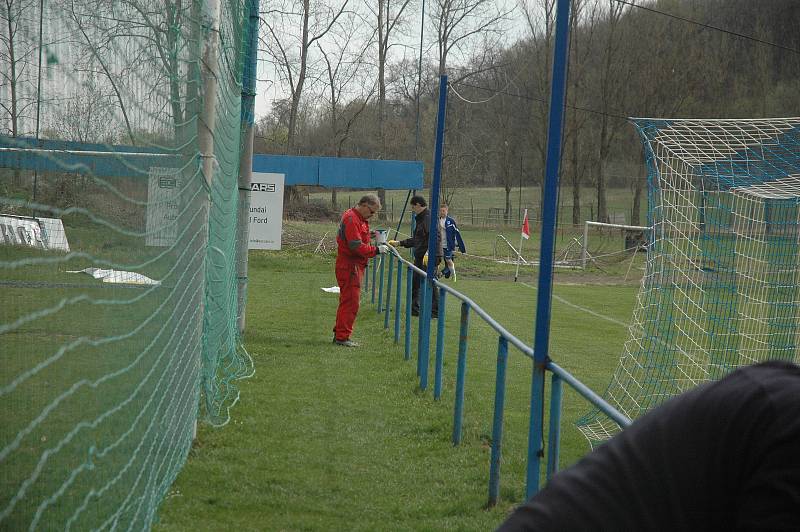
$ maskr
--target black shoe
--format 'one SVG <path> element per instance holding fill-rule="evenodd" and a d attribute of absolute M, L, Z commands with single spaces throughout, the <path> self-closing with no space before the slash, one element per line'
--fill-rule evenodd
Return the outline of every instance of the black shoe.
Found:
<path fill-rule="evenodd" d="M 442 270 L 442 274 L 444 277 L 444 278 L 448 279 L 450 278 L 452 273 L 450 269 L 448 268 L 444 268 L 446 269 Z"/>
<path fill-rule="evenodd" d="M 411 313 L 411 315 L 416 317 L 419 316 L 419 311 L 417 310 L 412 310 Z"/>
<path fill-rule="evenodd" d="M 438 313 L 433 313 L 431 316 L 432 319 L 438 319 Z"/>

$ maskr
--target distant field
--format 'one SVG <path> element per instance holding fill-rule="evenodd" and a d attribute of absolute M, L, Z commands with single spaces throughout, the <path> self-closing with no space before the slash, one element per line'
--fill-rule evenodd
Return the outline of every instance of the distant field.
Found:
<path fill-rule="evenodd" d="M 475 225 L 482 226 L 487 224 L 487 216 L 491 217 L 491 225 L 500 224 L 500 216 L 505 207 L 505 190 L 499 186 L 486 188 L 459 188 L 448 194 L 451 212 L 461 225 Z M 510 195 L 513 224 L 521 219 L 521 211 L 527 208 L 533 214 L 540 212 L 541 187 L 530 187 L 514 188 Z M 618 223 L 630 223 L 633 198 L 633 192 L 628 188 L 607 189 L 607 204 L 610 217 L 624 217 L 624 222 L 617 219 Z M 390 220 L 399 219 L 409 191 L 389 190 L 386 193 L 386 203 L 385 210 Z M 561 186 L 559 196 L 559 219 L 561 223 L 570 224 L 572 215 L 572 188 L 567 186 Z M 596 212 L 596 195 L 593 188 L 582 188 L 581 193 L 581 210 L 584 220 L 592 219 L 591 214 Z M 337 195 L 338 208 L 343 210 L 356 202 L 365 191 L 345 192 L 339 191 Z M 330 203 L 330 191 L 309 193 L 309 200 Z M 643 194 L 640 212 L 640 221 L 646 220 L 647 199 Z M 428 190 L 419 191 L 427 199 L 431 198 Z"/>

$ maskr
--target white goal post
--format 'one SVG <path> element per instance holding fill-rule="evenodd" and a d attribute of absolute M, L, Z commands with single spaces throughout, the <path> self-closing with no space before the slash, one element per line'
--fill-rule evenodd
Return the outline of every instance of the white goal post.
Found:
<path fill-rule="evenodd" d="M 584 226 L 583 237 L 581 249 L 581 264 L 583 269 L 585 269 L 589 256 L 588 250 L 589 228 L 590 226 L 611 228 L 615 229 L 641 231 L 652 231 L 651 227 L 627 225 L 621 224 L 607 223 L 591 221 L 585 221 Z"/>

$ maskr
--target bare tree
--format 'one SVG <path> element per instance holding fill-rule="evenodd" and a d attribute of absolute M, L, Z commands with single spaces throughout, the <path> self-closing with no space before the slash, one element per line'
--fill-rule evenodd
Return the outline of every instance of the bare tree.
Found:
<path fill-rule="evenodd" d="M 597 211 L 596 217 L 598 221 L 605 222 L 609 221 L 607 205 L 606 178 L 605 172 L 612 149 L 620 131 L 626 124 L 624 117 L 620 116 L 619 103 L 624 102 L 629 87 L 628 80 L 631 74 L 632 64 L 623 52 L 623 44 L 625 39 L 624 28 L 621 22 L 626 6 L 614 0 L 607 0 L 605 8 L 601 8 L 598 1 L 591 16 L 599 18 L 603 24 L 603 34 L 599 37 L 602 42 L 598 48 L 601 54 L 597 59 L 600 66 L 596 72 L 595 99 L 594 103 L 598 112 L 595 116 L 598 130 L 596 145 L 597 150 L 594 176 L 596 189 Z"/>
<path fill-rule="evenodd" d="M 25 35 L 22 30 L 26 17 L 30 23 L 32 14 L 38 14 L 38 8 L 33 0 L 3 0 L 0 4 L 0 22 L 3 26 L 0 30 L 0 87 L 0 94 L 6 93 L 8 97 L 0 98 L 0 108 L 8 117 L 7 131 L 14 137 L 20 134 L 21 119 L 26 116 L 30 108 L 36 104 L 36 100 L 30 96 L 35 86 L 31 81 L 31 73 L 27 71 L 35 68 L 37 47 L 30 37 Z M 23 85 L 28 85 L 28 91 L 25 91 Z"/>
<path fill-rule="evenodd" d="M 366 108 L 374 93 L 375 83 L 366 83 L 365 75 L 368 65 L 365 61 L 365 56 L 368 49 L 373 44 L 371 37 L 358 32 L 358 24 L 362 21 L 355 13 L 349 13 L 341 18 L 341 31 L 333 32 L 324 47 L 320 40 L 316 43 L 325 65 L 327 102 L 330 131 L 330 153 L 338 158 L 342 156 L 344 143 L 348 140 L 353 126 Z M 335 209 L 337 205 L 336 189 L 331 190 L 331 204 Z M 352 104 L 348 105 L 343 102 L 343 98 L 348 96 L 353 97 Z"/>
<path fill-rule="evenodd" d="M 528 71 L 519 83 L 521 91 L 531 95 L 533 99 L 530 109 L 530 123 L 534 125 L 531 134 L 531 143 L 535 150 L 537 166 L 541 169 L 545 168 L 547 148 L 546 144 L 548 123 L 547 114 L 548 108 L 553 44 L 555 29 L 555 0 L 519 0 L 520 9 L 523 13 L 528 33 L 529 44 L 528 49 L 529 57 L 527 63 Z M 540 178 L 540 183 L 543 188 L 545 180 Z"/>
<path fill-rule="evenodd" d="M 385 156 L 386 146 L 385 121 L 386 89 L 386 70 L 390 50 L 395 44 L 392 39 L 395 30 L 401 30 L 404 22 L 403 15 L 410 4 L 410 0 L 400 0 L 394 4 L 391 0 L 377 0 L 377 11 L 369 2 L 367 6 L 376 20 L 378 63 L 378 114 L 381 157 Z M 395 12 L 391 9 L 396 6 Z"/>
<path fill-rule="evenodd" d="M 291 96 L 286 153 L 294 151 L 298 112 L 309 72 L 310 63 L 309 52 L 315 44 L 326 36 L 334 27 L 347 8 L 349 0 L 342 0 L 339 6 L 326 5 L 322 0 L 281 0 L 268 10 L 261 13 L 265 21 L 267 36 L 260 39 L 269 61 L 275 68 L 280 82 L 288 88 Z"/>
<path fill-rule="evenodd" d="M 429 12 L 429 21 L 435 31 L 434 37 L 438 55 L 438 75 L 446 74 L 448 60 L 453 54 L 460 55 L 463 60 L 474 55 L 474 41 L 481 38 L 483 49 L 492 49 L 503 40 L 504 32 L 507 28 L 510 15 L 514 11 L 514 7 L 507 8 L 503 3 L 495 0 L 435 0 L 430 3 Z"/>
<path fill-rule="evenodd" d="M 83 143 L 114 143 L 116 131 L 114 114 L 116 106 L 114 93 L 97 84 L 94 79 L 89 79 L 85 85 L 87 89 L 81 98 L 73 98 L 66 100 L 63 104 L 52 110 L 49 134 L 57 138 L 74 140 Z"/>

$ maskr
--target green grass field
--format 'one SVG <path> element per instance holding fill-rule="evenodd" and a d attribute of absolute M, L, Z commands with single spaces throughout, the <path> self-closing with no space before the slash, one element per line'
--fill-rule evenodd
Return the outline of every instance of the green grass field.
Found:
<path fill-rule="evenodd" d="M 241 382 L 241 400 L 232 412 L 233 421 L 221 430 L 202 425 L 188 461 L 161 507 L 157 530 L 483 530 L 495 528 L 524 496 L 531 362 L 511 347 L 508 370 L 500 505 L 486 510 L 496 360 L 497 336 L 476 314 L 471 317 L 463 442 L 455 449 L 451 443 L 459 303 L 451 298 L 447 301 L 444 393 L 441 402 L 418 390 L 415 359 L 404 361 L 402 344 L 394 345 L 391 330 L 383 330 L 383 317 L 365 297 L 354 334 L 363 346 L 349 350 L 331 344 L 337 297 L 320 289 L 335 284 L 332 253 L 311 253 L 313 246 L 286 246 L 282 252 L 251 252 L 246 345 L 255 362 L 256 376 Z M 596 273 L 558 273 L 554 294 L 551 357 L 594 389 L 603 392 L 621 352 L 637 289 L 637 281 L 619 282 L 620 275 L 600 276 Z M 513 266 L 462 256 L 456 288 L 478 303 L 517 337 L 531 344 L 534 332 L 536 269 L 524 269 L 519 282 L 513 283 Z M 588 445 L 573 424 L 589 407 L 578 395 L 566 389 L 562 441 L 562 467 L 574 462 L 588 451 Z M 323 224 L 290 224 L 294 230 L 319 235 L 330 229 Z M 489 245 L 494 236 L 469 234 L 474 249 Z M 573 305 L 608 317 L 602 319 Z"/>
<path fill-rule="evenodd" d="M 418 390 L 415 359 L 408 362 L 366 295 L 355 333 L 363 346 L 350 351 L 330 344 L 337 297 L 319 289 L 334 285 L 332 239 L 336 224 L 286 222 L 283 251 L 251 253 L 246 346 L 255 361 L 256 376 L 241 382 L 241 398 L 228 425 L 218 429 L 202 424 L 187 462 L 159 511 L 159 530 L 214 530 L 232 526 L 244 530 L 481 530 L 495 527 L 524 495 L 531 362 L 512 348 L 509 367 L 500 505 L 486 510 L 497 343 L 497 335 L 473 313 L 471 325 L 463 444 L 454 449 L 451 442 L 459 303 L 451 298 L 447 302 L 444 392 L 441 402 Z M 180 276 L 193 271 L 192 253 L 174 253 L 145 247 L 131 236 L 110 240 L 89 223 L 74 219 L 67 227 L 72 248 L 83 252 L 68 260 L 21 247 L 0 247 L 0 258 L 15 266 L 5 271 L 3 291 L 9 305 L 0 307 L 0 323 L 11 324 L 21 316 L 37 315 L 3 336 L 6 362 L 0 369 L 0 383 L 31 373 L 6 395 L 10 406 L 0 424 L 0 440 L 15 444 L 6 477 L 0 484 L 0 500 L 11 500 L 32 473 L 35 479 L 5 523 L 25 528 L 39 509 L 44 522 L 72 522 L 79 529 L 112 507 L 123 523 L 141 521 L 157 483 L 167 489 L 189 445 L 194 408 L 194 358 L 199 346 L 185 343 L 187 325 L 197 319 L 196 290 L 174 292 L 173 286 L 196 285 Z M 641 255 L 584 271 L 558 270 L 555 294 L 552 357 L 599 392 L 605 389 L 620 353 L 641 272 Z M 495 262 L 507 257 L 499 235 L 518 245 L 519 231 L 464 228 L 469 254 L 458 257 L 458 287 L 525 342 L 532 343 L 537 269 L 523 265 L 518 283 L 513 283 L 514 265 Z M 165 281 L 160 287 L 109 286 L 82 274 L 67 273 L 96 263 L 89 257 L 102 257 L 108 265 L 136 268 Z M 573 424 L 589 407 L 569 391 L 564 408 L 563 464 L 574 462 L 589 448 Z M 524 256 L 536 258 L 538 236 L 525 243 Z M 558 233 L 559 252 L 569 246 L 573 233 Z M 82 419 L 103 419 L 96 427 L 78 423 Z M 573 307 L 572 303 L 608 318 L 601 318 Z M 42 417 L 46 404 L 59 405 Z M 40 475 L 35 465 L 46 459 Z"/>

